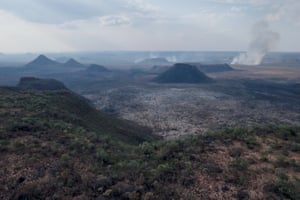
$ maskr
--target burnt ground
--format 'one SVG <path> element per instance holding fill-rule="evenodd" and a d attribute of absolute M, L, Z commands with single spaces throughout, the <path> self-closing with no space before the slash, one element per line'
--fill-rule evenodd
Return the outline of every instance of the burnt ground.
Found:
<path fill-rule="evenodd" d="M 165 133 L 184 133 L 179 125 L 203 126 L 211 122 L 212 130 L 217 128 L 219 122 L 220 127 L 230 126 L 229 122 L 239 124 L 244 123 L 250 127 L 236 127 L 171 141 L 158 140 L 144 127 L 138 126 L 123 120 L 118 120 L 97 111 L 86 101 L 73 93 L 60 91 L 54 92 L 26 91 L 15 88 L 0 88 L 0 183 L 0 199 L 159 199 L 299 199 L 300 178 L 300 145 L 300 126 L 283 126 L 278 124 L 299 123 L 299 82 L 295 80 L 264 80 L 260 79 L 252 80 L 248 78 L 232 79 L 225 75 L 219 76 L 213 84 L 197 85 L 160 85 L 147 82 L 143 79 L 125 83 L 115 81 L 110 83 L 95 84 L 86 94 L 94 95 L 98 106 L 109 105 L 103 109 L 120 117 L 126 105 L 130 106 L 127 111 L 136 111 L 123 116 L 133 116 L 140 120 L 148 119 L 148 125 L 172 125 L 179 129 L 165 129 Z M 155 114 L 137 117 L 139 113 L 148 113 L 147 108 Z M 186 135 L 202 132 L 190 128 Z M 269 125 L 277 121 L 276 127 Z M 206 123 L 198 119 L 206 119 Z M 251 126 L 256 123 L 261 126 Z M 141 102 L 145 104 L 132 104 Z"/>
<path fill-rule="evenodd" d="M 235 66 L 236 70 L 222 73 L 211 73 L 207 75 L 214 78 L 214 82 L 209 84 L 158 84 L 150 82 L 153 76 L 141 76 L 130 81 L 122 82 L 100 83 L 94 85 L 88 89 L 77 90 L 86 97 L 93 101 L 98 109 L 109 113 L 124 119 L 135 121 L 142 125 L 151 127 L 155 133 L 170 139 L 190 134 L 201 134 L 209 130 L 221 129 L 227 127 L 272 124 L 296 125 L 300 123 L 300 70 L 296 68 L 286 68 L 258 67 L 250 68 Z"/>

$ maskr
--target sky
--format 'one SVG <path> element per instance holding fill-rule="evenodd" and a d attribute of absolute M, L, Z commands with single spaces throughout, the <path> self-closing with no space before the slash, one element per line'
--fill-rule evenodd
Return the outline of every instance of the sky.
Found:
<path fill-rule="evenodd" d="M 0 0 L 0 53 L 54 52 L 99 51 L 129 50 L 154 51 L 174 50 L 191 51 L 246 51 L 253 38 L 252 26 L 261 21 L 268 24 L 269 28 L 280 36 L 280 38 L 272 51 L 300 52 L 300 0 L 164 0 L 42 0 Z"/>

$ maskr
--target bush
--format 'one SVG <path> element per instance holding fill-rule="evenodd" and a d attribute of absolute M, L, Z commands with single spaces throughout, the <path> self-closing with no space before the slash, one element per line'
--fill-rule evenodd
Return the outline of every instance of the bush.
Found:
<path fill-rule="evenodd" d="M 231 157 L 240 157 L 242 154 L 243 153 L 243 149 L 241 148 L 235 148 L 233 149 L 229 152 L 229 153 Z"/>
<path fill-rule="evenodd" d="M 264 152 L 260 152 L 260 157 L 262 161 L 268 161 L 268 152 L 266 151 L 262 151 Z"/>
<path fill-rule="evenodd" d="M 283 199 L 287 199 L 296 200 L 300 199 L 300 179 L 298 179 L 290 180 L 284 173 L 280 173 L 277 181 L 276 182 L 265 186 L 264 189 L 265 191 L 275 195 L 276 199 L 278 198 Z"/>
<path fill-rule="evenodd" d="M 8 145 L 9 147 L 10 141 L 8 140 L 0 140 L 0 152 L 3 152 L 8 150 Z"/>
<path fill-rule="evenodd" d="M 240 158 L 236 158 L 235 161 L 234 159 L 230 165 L 231 170 L 234 172 L 240 171 L 244 171 L 248 170 L 249 164 L 247 161 Z"/>
<path fill-rule="evenodd" d="M 13 144 L 16 151 L 20 151 L 24 149 L 25 148 L 25 144 L 21 142 L 17 141 L 15 142 L 13 143 L 15 144 Z"/>
<path fill-rule="evenodd" d="M 289 162 L 287 160 L 286 162 L 286 157 L 285 157 L 282 155 L 281 155 L 277 157 L 275 162 L 274 165 L 276 167 L 280 167 L 285 168 L 289 166 Z"/>
<path fill-rule="evenodd" d="M 110 156 L 109 155 L 105 150 L 101 149 L 97 149 L 96 153 L 96 157 L 98 161 L 102 164 L 109 164 L 110 162 L 110 158 L 109 160 Z"/>
<path fill-rule="evenodd" d="M 69 154 L 66 153 L 61 155 L 61 160 L 65 162 L 67 162 L 70 158 Z"/>
<path fill-rule="evenodd" d="M 293 143 L 289 145 L 288 148 L 289 150 L 295 152 L 299 153 L 300 151 L 300 144 L 294 143 Z"/>
<path fill-rule="evenodd" d="M 174 177 L 175 170 L 173 168 L 170 163 L 166 163 L 164 164 L 160 164 L 155 168 L 150 171 L 151 173 L 152 179 L 157 179 L 163 181 L 172 181 Z"/>
<path fill-rule="evenodd" d="M 249 149 L 253 149 L 260 146 L 259 142 L 257 141 L 255 137 L 249 137 L 245 139 L 245 142 L 247 146 Z"/>

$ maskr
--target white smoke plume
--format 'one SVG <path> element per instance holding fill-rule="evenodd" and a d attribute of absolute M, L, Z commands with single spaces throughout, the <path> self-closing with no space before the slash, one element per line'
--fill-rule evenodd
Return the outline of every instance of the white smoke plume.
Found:
<path fill-rule="evenodd" d="M 170 62 L 174 63 L 178 62 L 178 60 L 176 56 L 168 56 L 166 59 Z"/>
<path fill-rule="evenodd" d="M 267 21 L 261 21 L 257 23 L 256 23 L 252 28 L 253 39 L 249 46 L 249 48 L 247 52 L 246 53 L 242 53 L 238 56 L 234 58 L 231 64 L 252 65 L 257 65 L 261 64 L 262 60 L 266 54 L 270 51 L 274 49 L 275 45 L 279 42 L 280 38 L 280 36 L 278 33 L 271 30 Z"/>

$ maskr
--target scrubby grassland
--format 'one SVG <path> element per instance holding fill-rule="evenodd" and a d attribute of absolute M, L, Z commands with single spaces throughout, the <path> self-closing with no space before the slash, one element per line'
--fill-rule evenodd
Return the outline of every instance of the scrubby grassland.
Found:
<path fill-rule="evenodd" d="M 0 88 L 0 199 L 223 199 L 300 199 L 300 127 L 287 127 L 283 126 L 271 127 L 236 128 L 210 133 L 204 136 L 195 136 L 180 140 L 172 141 L 161 141 L 146 128 L 102 114 L 89 105 L 84 99 L 68 91 L 37 92 L 23 91 L 13 88 Z"/>

